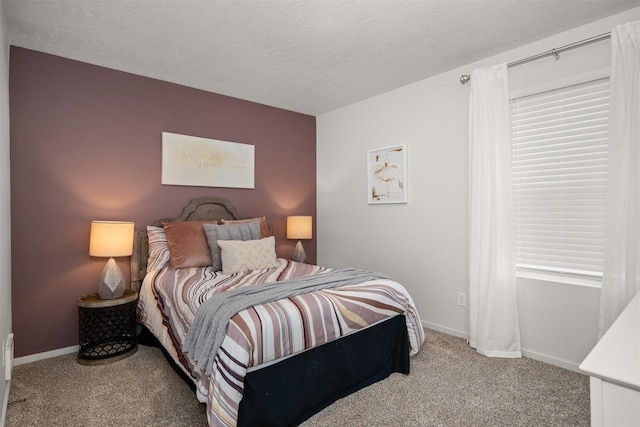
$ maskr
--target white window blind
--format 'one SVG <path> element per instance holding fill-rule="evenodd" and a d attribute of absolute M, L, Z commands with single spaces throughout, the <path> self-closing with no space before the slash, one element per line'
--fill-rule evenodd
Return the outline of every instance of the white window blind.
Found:
<path fill-rule="evenodd" d="M 516 256 L 518 267 L 555 273 L 601 277 L 604 263 L 604 226 L 606 199 L 609 103 L 609 78 L 605 78 L 511 100 L 512 152 L 512 164 L 516 233 Z"/>

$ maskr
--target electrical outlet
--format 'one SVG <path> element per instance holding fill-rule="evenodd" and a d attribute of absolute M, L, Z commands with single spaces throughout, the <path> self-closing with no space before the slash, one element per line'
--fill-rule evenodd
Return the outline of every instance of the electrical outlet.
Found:
<path fill-rule="evenodd" d="M 462 307 L 466 307 L 466 294 L 463 292 L 458 292 L 457 295 L 457 305 Z"/>

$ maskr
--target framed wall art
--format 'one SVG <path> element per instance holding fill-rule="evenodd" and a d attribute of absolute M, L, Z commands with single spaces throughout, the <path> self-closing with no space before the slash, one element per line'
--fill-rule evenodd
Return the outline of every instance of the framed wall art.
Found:
<path fill-rule="evenodd" d="M 162 132 L 162 184 L 171 185 L 203 186 L 212 187 L 245 188 L 254 189 L 254 149 L 253 145 Z"/>
<path fill-rule="evenodd" d="M 389 147 L 371 150 L 367 152 L 368 196 L 368 204 L 407 203 L 407 145 L 397 145 Z"/>

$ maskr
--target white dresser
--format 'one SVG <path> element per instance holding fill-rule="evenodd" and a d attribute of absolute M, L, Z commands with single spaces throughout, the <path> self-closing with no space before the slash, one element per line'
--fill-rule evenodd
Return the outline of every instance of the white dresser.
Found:
<path fill-rule="evenodd" d="M 579 366 L 581 370 L 590 376 L 591 412 L 591 423 L 593 427 L 640 427 L 640 293 L 638 293 L 629 304 L 614 323 Z"/>

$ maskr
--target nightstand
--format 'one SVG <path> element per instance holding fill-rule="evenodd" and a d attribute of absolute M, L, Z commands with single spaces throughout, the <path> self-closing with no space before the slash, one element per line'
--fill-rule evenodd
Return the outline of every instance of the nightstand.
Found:
<path fill-rule="evenodd" d="M 119 360 L 133 354 L 137 350 L 136 331 L 136 306 L 138 295 L 137 291 L 127 290 L 121 298 L 103 300 L 97 293 L 88 294 L 78 299 L 79 317 L 79 342 L 80 348 L 77 359 L 80 364 L 89 365 L 102 364 Z"/>

